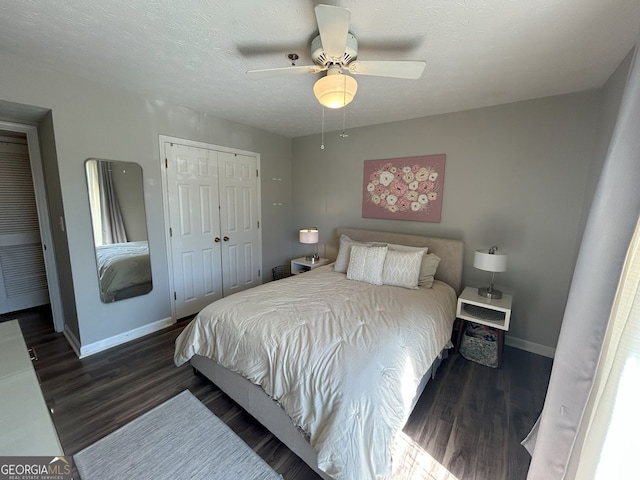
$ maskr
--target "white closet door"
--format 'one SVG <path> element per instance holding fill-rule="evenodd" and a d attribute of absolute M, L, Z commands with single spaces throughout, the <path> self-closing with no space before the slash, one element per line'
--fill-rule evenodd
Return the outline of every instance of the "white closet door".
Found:
<path fill-rule="evenodd" d="M 260 238 L 258 208 L 258 190 L 257 157 L 223 152 L 218 152 L 221 217 L 221 231 L 223 235 L 222 267 L 223 287 L 224 296 L 261 284 L 260 259 Z"/>
<path fill-rule="evenodd" d="M 172 261 L 175 295 L 176 317 L 181 318 L 198 312 L 207 305 L 222 297 L 220 228 L 217 151 L 175 144 L 166 143 L 168 187 Z"/>
<path fill-rule="evenodd" d="M 0 314 L 33 307 L 49 303 L 49 299 L 35 197 L 27 145 L 8 143 L 0 143 Z"/>

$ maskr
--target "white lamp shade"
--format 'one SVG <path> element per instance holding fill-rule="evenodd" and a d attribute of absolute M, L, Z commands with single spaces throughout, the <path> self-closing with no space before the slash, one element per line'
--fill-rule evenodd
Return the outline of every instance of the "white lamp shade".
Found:
<path fill-rule="evenodd" d="M 315 84 L 313 90 L 316 97 L 320 104 L 328 108 L 336 109 L 344 107 L 352 101 L 355 96 L 357 89 L 357 82 L 353 77 L 342 74 L 333 74 L 320 78 Z"/>
<path fill-rule="evenodd" d="M 308 228 L 306 229 L 301 229 L 299 232 L 299 242 L 305 244 L 317 244 L 319 240 L 319 231 L 315 228 Z"/>
<path fill-rule="evenodd" d="M 474 263 L 474 267 L 484 271 L 495 272 L 503 272 L 507 270 L 507 254 L 496 253 L 490 254 L 488 249 L 475 250 Z"/>

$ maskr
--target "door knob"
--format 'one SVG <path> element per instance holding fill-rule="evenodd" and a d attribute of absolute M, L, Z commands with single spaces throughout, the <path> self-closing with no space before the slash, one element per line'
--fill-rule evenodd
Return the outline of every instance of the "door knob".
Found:
<path fill-rule="evenodd" d="M 228 241 L 230 240 L 228 236 L 224 236 L 223 239 L 224 241 Z"/>
<path fill-rule="evenodd" d="M 214 240 L 214 242 L 218 243 L 220 242 L 220 238 L 219 237 L 215 237 Z"/>

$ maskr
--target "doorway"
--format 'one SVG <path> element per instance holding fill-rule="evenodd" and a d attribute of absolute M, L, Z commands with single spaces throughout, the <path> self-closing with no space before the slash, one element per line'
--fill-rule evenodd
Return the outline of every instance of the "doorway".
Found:
<path fill-rule="evenodd" d="M 54 246 L 52 239 L 43 168 L 40 154 L 37 127 L 0 121 L 0 157 L 0 174 L 4 180 L 0 185 L 0 309 L 3 313 L 22 310 L 50 303 L 55 332 L 64 331 L 64 316 L 59 288 Z"/>
<path fill-rule="evenodd" d="M 49 298 L 37 210 L 26 137 L 24 133 L 13 132 L 0 130 L 0 315 L 49 304 Z"/>

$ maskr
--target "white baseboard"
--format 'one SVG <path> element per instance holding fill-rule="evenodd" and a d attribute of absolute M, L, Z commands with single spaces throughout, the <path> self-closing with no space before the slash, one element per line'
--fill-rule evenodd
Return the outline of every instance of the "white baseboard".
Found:
<path fill-rule="evenodd" d="M 80 357 L 80 350 L 81 352 L 80 342 L 73 332 L 72 332 L 65 323 L 63 333 L 68 342 L 78 357 Z"/>
<path fill-rule="evenodd" d="M 507 335 L 505 335 L 505 344 L 513 347 L 550 358 L 554 358 L 555 354 L 555 348 L 550 347 L 532 342 L 521 339 L 520 338 Z"/>
<path fill-rule="evenodd" d="M 79 358 L 83 358 L 108 349 L 113 347 L 144 336 L 170 326 L 177 322 L 172 318 L 166 318 L 137 328 L 87 345 L 80 346 Z"/>

